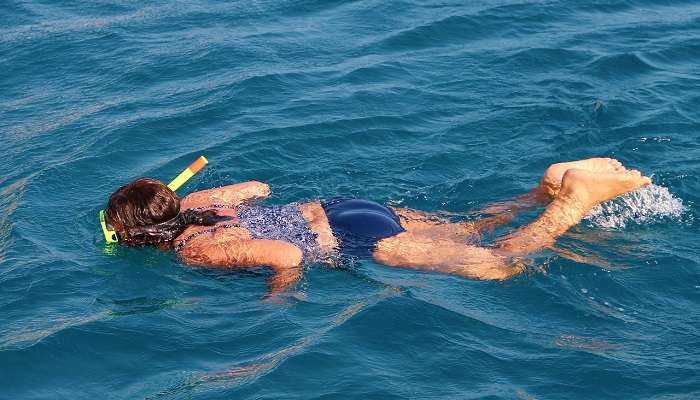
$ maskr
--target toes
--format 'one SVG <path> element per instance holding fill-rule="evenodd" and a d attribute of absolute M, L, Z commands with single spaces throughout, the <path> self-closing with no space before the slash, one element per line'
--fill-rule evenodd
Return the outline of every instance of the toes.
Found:
<path fill-rule="evenodd" d="M 651 179 L 648 177 L 642 175 L 640 171 L 636 170 L 631 170 L 626 172 L 626 173 L 632 183 L 633 181 L 635 185 L 639 185 L 636 187 L 642 187 L 647 186 L 651 184 Z"/>
<path fill-rule="evenodd" d="M 616 159 L 609 158 L 607 159 L 612 166 L 617 168 L 618 167 L 622 167 L 622 163 Z"/>
<path fill-rule="evenodd" d="M 611 159 L 611 165 L 612 165 L 615 172 L 621 172 L 626 171 L 626 169 L 621 162 L 615 159 Z"/>
<path fill-rule="evenodd" d="M 615 159 L 611 158 L 602 158 L 598 160 L 602 161 L 599 167 L 599 171 L 604 172 L 620 172 L 626 170 L 622 165 L 622 163 Z"/>

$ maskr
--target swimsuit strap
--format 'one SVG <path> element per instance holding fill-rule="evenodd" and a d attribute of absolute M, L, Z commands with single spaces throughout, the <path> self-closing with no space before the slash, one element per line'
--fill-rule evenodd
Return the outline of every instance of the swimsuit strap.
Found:
<path fill-rule="evenodd" d="M 240 206 L 238 205 L 234 206 L 234 205 L 220 203 L 216 203 L 206 206 L 197 207 L 191 208 L 189 209 L 200 211 L 214 208 L 215 209 L 234 209 Z"/>

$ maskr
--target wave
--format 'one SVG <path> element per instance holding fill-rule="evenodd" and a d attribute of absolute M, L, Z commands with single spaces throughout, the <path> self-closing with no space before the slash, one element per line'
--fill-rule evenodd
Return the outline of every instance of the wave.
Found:
<path fill-rule="evenodd" d="M 627 79 L 647 74 L 657 71 L 659 69 L 650 64 L 636 53 L 623 53 L 621 54 L 606 55 L 600 57 L 588 65 L 587 69 L 590 74 L 599 78 Z"/>
<path fill-rule="evenodd" d="M 28 179 L 26 178 L 15 182 L 0 190 L 0 264 L 4 261 L 6 253 L 10 246 L 12 230 L 13 225 L 10 219 L 14 213 L 21 198 L 24 192 L 26 184 Z"/>
<path fill-rule="evenodd" d="M 386 299 L 400 294 L 402 290 L 387 285 L 382 291 L 350 305 L 343 310 L 326 326 L 307 336 L 301 338 L 291 345 L 282 349 L 264 354 L 248 362 L 230 365 L 226 369 L 216 372 L 199 374 L 188 378 L 183 382 L 147 398 L 147 399 L 178 398 L 185 392 L 193 390 L 203 385 L 208 386 L 215 386 L 219 391 L 223 388 L 231 388 L 249 384 L 270 373 L 276 369 L 284 362 L 290 358 L 305 352 L 323 338 L 327 333 L 343 324 L 364 310 L 372 307 Z"/>
<path fill-rule="evenodd" d="M 18 350 L 28 348 L 57 333 L 70 328 L 87 324 L 96 321 L 104 320 L 112 317 L 109 311 L 104 311 L 94 314 L 71 316 L 55 315 L 57 316 L 44 316 L 39 320 L 28 321 L 20 328 L 14 331 L 5 332 L 0 338 L 0 350 Z"/>
<path fill-rule="evenodd" d="M 93 17 L 79 17 L 67 19 L 59 19 L 40 23 L 21 26 L 12 29 L 4 30 L 0 30 L 0 43 L 5 42 L 14 42 L 27 40 L 40 39 L 54 35 L 64 34 L 70 32 L 90 31 L 106 29 L 115 25 L 129 24 L 140 21 L 148 20 L 149 18 L 162 17 L 164 9 L 160 8 L 146 8 L 127 14 L 109 16 Z"/>

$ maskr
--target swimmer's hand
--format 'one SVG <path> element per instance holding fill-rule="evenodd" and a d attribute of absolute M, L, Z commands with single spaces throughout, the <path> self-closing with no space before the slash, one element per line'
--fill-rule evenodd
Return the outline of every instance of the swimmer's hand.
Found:
<path fill-rule="evenodd" d="M 238 186 L 237 190 L 248 199 L 256 198 L 261 199 L 269 197 L 271 193 L 271 189 L 269 185 L 261 182 L 255 181 L 251 181 L 231 186 Z"/>

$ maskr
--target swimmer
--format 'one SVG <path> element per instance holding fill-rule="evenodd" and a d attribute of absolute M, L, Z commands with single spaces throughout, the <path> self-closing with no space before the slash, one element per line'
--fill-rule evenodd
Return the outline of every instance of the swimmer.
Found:
<path fill-rule="evenodd" d="M 453 274 L 468 278 L 490 280 L 505 280 L 523 271 L 522 256 L 553 246 L 556 238 L 578 223 L 595 205 L 652 183 L 637 170 L 627 170 L 619 161 L 608 158 L 593 158 L 585 160 L 554 164 L 547 169 L 536 188 L 513 200 L 488 206 L 480 212 L 492 216 L 469 222 L 451 222 L 436 214 L 411 209 L 385 206 L 368 200 L 339 198 L 322 201 L 299 202 L 281 206 L 256 206 L 252 201 L 265 199 L 271 192 L 268 184 L 252 181 L 192 193 L 182 198 L 160 181 L 143 178 L 123 186 L 111 195 L 105 214 L 105 223 L 115 231 L 118 242 L 130 246 L 152 246 L 174 251 L 184 263 L 196 266 L 230 268 L 271 267 L 274 273 L 270 280 L 271 295 L 278 294 L 300 279 L 304 263 L 324 262 L 332 263 L 344 256 L 369 257 L 387 266 Z M 534 221 L 498 238 L 488 247 L 476 246 L 481 233 L 511 220 L 517 212 L 545 206 L 544 210 Z"/>

